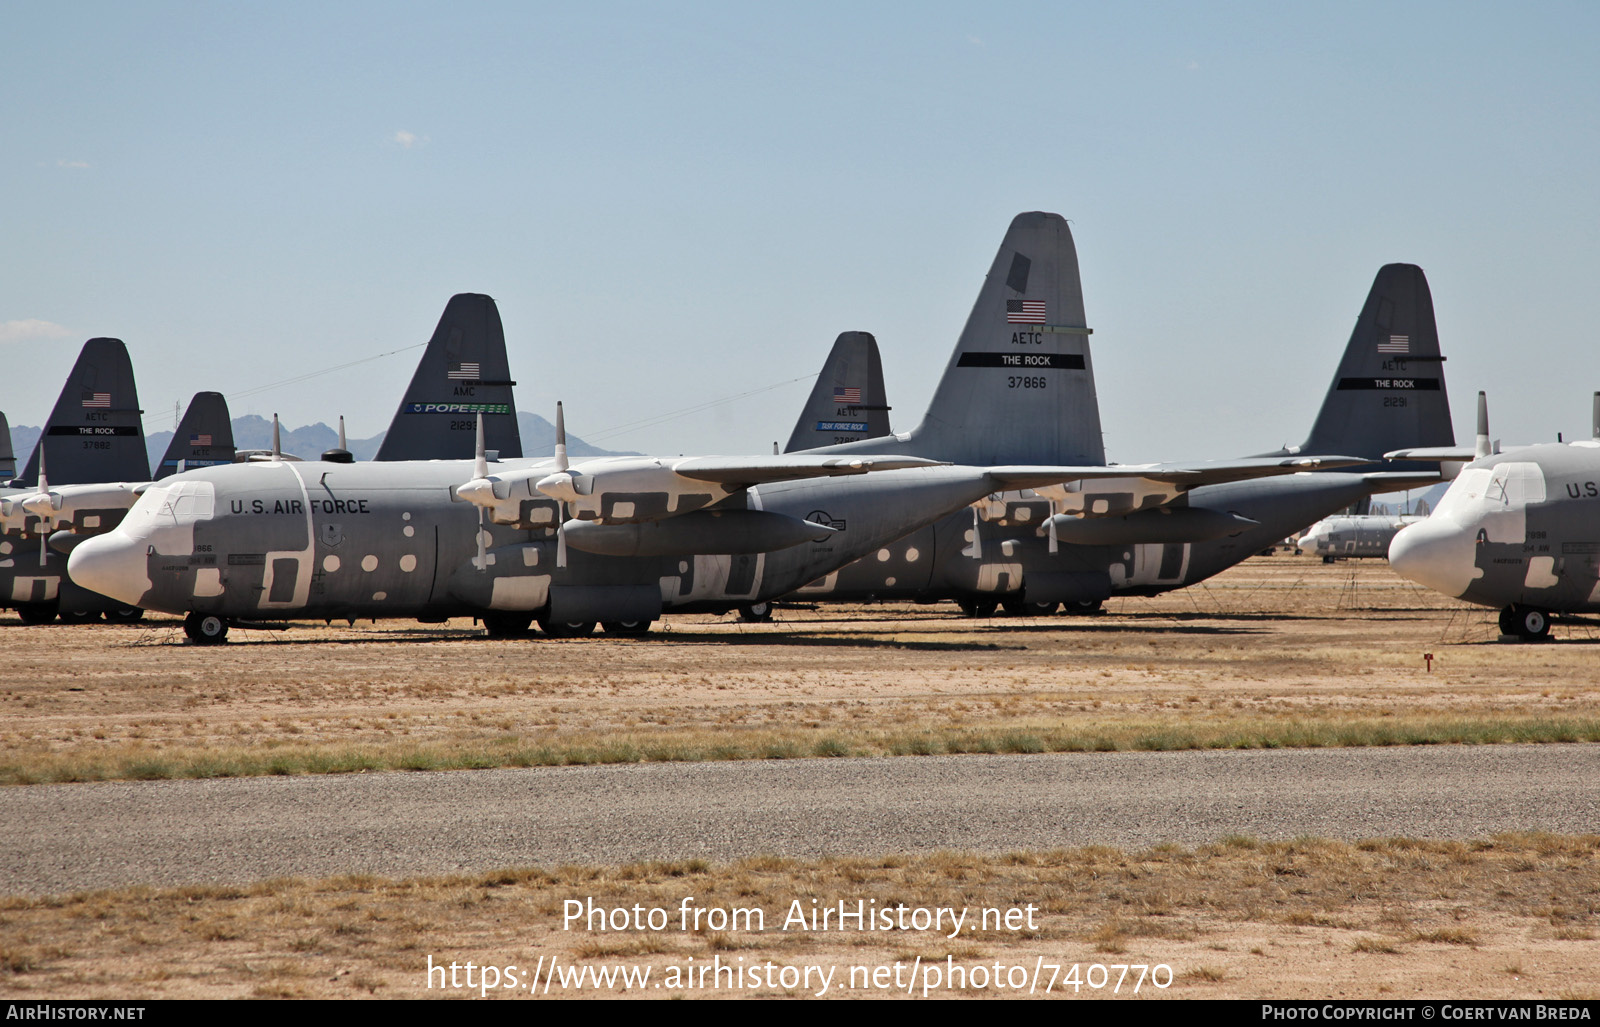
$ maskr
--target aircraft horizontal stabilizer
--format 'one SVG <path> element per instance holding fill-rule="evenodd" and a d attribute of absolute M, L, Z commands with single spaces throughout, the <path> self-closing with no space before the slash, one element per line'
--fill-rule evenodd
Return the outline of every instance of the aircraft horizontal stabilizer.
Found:
<path fill-rule="evenodd" d="M 1473 448 L 1451 447 L 1426 447 L 1403 449 L 1387 452 L 1383 455 L 1385 460 L 1390 461 L 1402 460 L 1424 462 L 1446 462 L 1455 461 L 1470 462 L 1478 457 Z"/>
<path fill-rule="evenodd" d="M 1372 494 L 1397 491 L 1415 488 L 1426 488 L 1452 479 L 1454 475 L 1440 471 L 1433 472 L 1419 471 L 1373 472 L 1362 474 L 1362 480 L 1370 486 Z"/>

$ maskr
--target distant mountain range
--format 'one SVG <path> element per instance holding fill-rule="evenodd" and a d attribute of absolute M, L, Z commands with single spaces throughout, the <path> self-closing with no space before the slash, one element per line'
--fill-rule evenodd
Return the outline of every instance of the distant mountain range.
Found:
<path fill-rule="evenodd" d="M 283 453 L 310 460 L 320 458 L 321 454 L 337 445 L 337 430 L 319 422 L 313 425 L 279 431 Z M 554 425 L 536 413 L 518 411 L 518 424 L 524 455 L 530 458 L 553 455 L 555 432 Z M 243 450 L 271 448 L 272 422 L 255 414 L 231 419 L 236 448 Z M 25 465 L 42 431 L 42 427 L 20 425 L 9 428 L 19 474 Z M 638 455 L 631 452 L 606 450 L 589 444 L 568 432 L 568 453 L 572 457 Z M 371 460 L 377 452 L 386 432 L 368 438 L 347 440 L 348 448 L 356 460 Z M 164 454 L 173 435 L 170 430 L 146 435 L 146 446 L 150 464 L 154 466 Z"/>

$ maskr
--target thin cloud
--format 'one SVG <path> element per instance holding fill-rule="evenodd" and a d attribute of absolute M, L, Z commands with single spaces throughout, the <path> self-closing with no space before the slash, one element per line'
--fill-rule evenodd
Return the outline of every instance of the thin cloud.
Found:
<path fill-rule="evenodd" d="M 0 322 L 0 344 L 41 339 L 65 338 L 69 334 L 67 329 L 59 324 L 37 319 L 24 319 Z"/>
<path fill-rule="evenodd" d="M 65 158 L 59 158 L 56 163 L 57 168 L 72 169 L 88 169 L 90 166 L 88 162 L 77 160 L 69 160 Z"/>
<path fill-rule="evenodd" d="M 392 137 L 392 141 L 403 148 L 408 149 L 424 145 L 429 141 L 429 137 L 417 135 L 409 131 L 399 130 Z"/>

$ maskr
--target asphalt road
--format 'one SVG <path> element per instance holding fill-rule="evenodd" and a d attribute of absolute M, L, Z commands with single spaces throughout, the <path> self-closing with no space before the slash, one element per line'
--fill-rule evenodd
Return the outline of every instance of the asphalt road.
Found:
<path fill-rule="evenodd" d="M 1139 848 L 1162 842 L 1197 844 L 1236 834 L 1272 840 L 1306 835 L 1348 839 L 1396 836 L 1473 838 L 1516 829 L 1580 833 L 1600 831 L 1600 745 L 1505 746 L 822 759 L 31 786 L 0 790 L 0 894 L 44 894 L 135 884 L 239 883 L 276 876 L 321 876 L 359 872 L 401 876 L 480 871 L 499 867 L 702 857 L 716 861 L 767 853 L 804 857 L 949 849 L 994 852 L 1101 844 Z"/>

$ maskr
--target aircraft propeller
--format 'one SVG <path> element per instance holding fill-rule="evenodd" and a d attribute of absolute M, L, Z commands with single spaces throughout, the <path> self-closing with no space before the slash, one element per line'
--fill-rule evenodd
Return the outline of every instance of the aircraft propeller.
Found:
<path fill-rule="evenodd" d="M 40 534 L 40 565 L 44 565 L 48 559 L 47 539 L 54 527 L 53 520 L 54 513 L 61 508 L 62 500 L 59 495 L 51 493 L 48 484 L 45 449 L 42 444 L 39 451 L 40 461 L 37 491 L 25 497 L 20 501 L 20 505 L 25 512 L 39 518 L 38 530 Z"/>
<path fill-rule="evenodd" d="M 493 481 L 488 477 L 488 465 L 485 444 L 483 415 L 480 411 L 476 421 L 475 438 L 474 477 L 457 488 L 457 496 L 474 504 L 478 507 L 477 551 L 473 563 L 480 572 L 486 569 L 486 517 L 488 507 L 494 503 Z"/>

